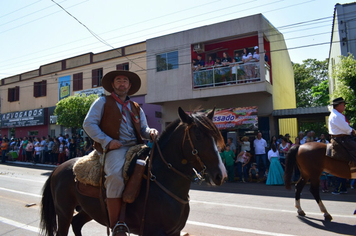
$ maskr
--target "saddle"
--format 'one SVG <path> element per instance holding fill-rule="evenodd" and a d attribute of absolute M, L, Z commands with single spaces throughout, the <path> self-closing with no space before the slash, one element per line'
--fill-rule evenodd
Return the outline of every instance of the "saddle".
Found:
<path fill-rule="evenodd" d="M 348 162 L 350 168 L 351 174 L 351 176 L 356 176 L 356 164 L 352 157 L 349 153 L 347 149 L 341 145 L 336 141 L 333 139 L 331 139 L 331 142 L 327 144 L 326 152 L 326 156 L 327 156 L 333 159 L 345 162 Z"/>
<path fill-rule="evenodd" d="M 95 198 L 99 198 L 101 190 L 100 188 L 101 170 L 103 161 L 100 153 L 95 150 L 85 156 L 81 157 L 73 166 L 73 172 L 75 176 L 76 186 L 79 193 L 83 195 Z M 139 144 L 130 148 L 127 152 L 125 163 L 123 169 L 123 176 L 126 184 L 129 180 L 134 170 L 137 158 L 145 159 L 151 149 L 148 146 L 143 144 Z M 105 181 L 105 175 L 103 177 L 103 183 Z M 102 182 L 102 186 L 104 187 L 104 185 Z"/>

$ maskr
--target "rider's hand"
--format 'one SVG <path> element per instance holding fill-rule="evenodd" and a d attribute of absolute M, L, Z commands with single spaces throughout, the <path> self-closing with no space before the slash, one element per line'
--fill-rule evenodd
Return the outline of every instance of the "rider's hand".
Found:
<path fill-rule="evenodd" d="M 158 131 L 155 129 L 150 129 L 150 135 L 152 140 L 155 140 L 156 139 L 158 135 Z"/>
<path fill-rule="evenodd" d="M 108 147 L 110 150 L 119 149 L 122 145 L 123 144 L 119 141 L 114 139 L 112 140 L 111 140 L 108 146 Z"/>

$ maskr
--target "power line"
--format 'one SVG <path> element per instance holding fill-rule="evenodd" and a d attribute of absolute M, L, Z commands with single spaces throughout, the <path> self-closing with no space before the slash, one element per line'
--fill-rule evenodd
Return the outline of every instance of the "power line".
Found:
<path fill-rule="evenodd" d="M 297 23 L 297 24 L 301 24 L 304 22 L 299 22 L 301 23 Z M 285 6 L 287 7 L 283 7 L 286 8 L 291 6 Z M 321 19 L 317 19 L 315 21 L 319 20 Z M 303 4 L 306 3 L 305 1 Z M 323 19 L 325 18 L 320 18 Z M 287 26 L 282 26 L 285 27 Z M 308 2 L 310 2 L 309 0 Z M 274 3 L 276 3 L 275 1 Z M 245 8 L 244 10 L 246 10 Z M 179 27 L 181 27 L 180 25 Z M 289 33 L 288 31 L 287 33 Z M 278 2 L 278 1 L 277 0 L 277 2 Z M 235 11 L 235 13 L 236 13 L 236 12 Z M 311 22 L 312 22 L 312 21 L 311 20 Z"/>

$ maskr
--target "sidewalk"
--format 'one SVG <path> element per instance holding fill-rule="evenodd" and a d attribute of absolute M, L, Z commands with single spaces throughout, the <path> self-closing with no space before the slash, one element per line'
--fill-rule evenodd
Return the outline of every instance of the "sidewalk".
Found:
<path fill-rule="evenodd" d="M 4 163 L 1 164 L 7 164 L 5 163 L 11 164 L 25 166 L 31 166 L 46 167 L 52 168 L 56 167 L 56 165 L 46 164 L 37 163 L 29 162 L 13 161 L 8 161 L 8 160 Z"/>

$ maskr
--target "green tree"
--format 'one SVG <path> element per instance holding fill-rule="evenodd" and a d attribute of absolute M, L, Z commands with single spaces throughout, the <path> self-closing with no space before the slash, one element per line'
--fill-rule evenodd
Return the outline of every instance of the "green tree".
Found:
<path fill-rule="evenodd" d="M 329 80 L 323 80 L 318 86 L 314 86 L 311 88 L 313 99 L 314 97 L 314 102 L 315 106 L 327 106 L 329 103 L 330 98 L 329 95 Z"/>
<path fill-rule="evenodd" d="M 319 61 L 315 59 L 308 59 L 304 60 L 302 64 L 297 63 L 293 64 L 295 82 L 296 96 L 297 107 L 307 107 L 322 106 L 327 105 L 329 100 L 328 93 L 329 92 L 325 93 L 324 89 L 328 83 L 323 81 L 328 81 L 328 63 L 327 59 L 323 61 Z"/>
<path fill-rule="evenodd" d="M 66 127 L 70 127 L 76 129 L 81 128 L 86 115 L 91 105 L 98 97 L 98 95 L 91 95 L 87 96 L 83 95 L 74 95 L 61 100 L 58 102 L 54 112 L 55 115 L 57 115 L 57 124 Z"/>
<path fill-rule="evenodd" d="M 349 120 L 351 126 L 356 127 L 356 61 L 353 55 L 351 54 L 347 57 L 341 55 L 341 60 L 333 69 L 332 75 L 335 81 L 335 90 L 332 96 L 333 99 L 339 97 L 343 97 L 348 103 L 346 106 L 345 115 Z"/>

